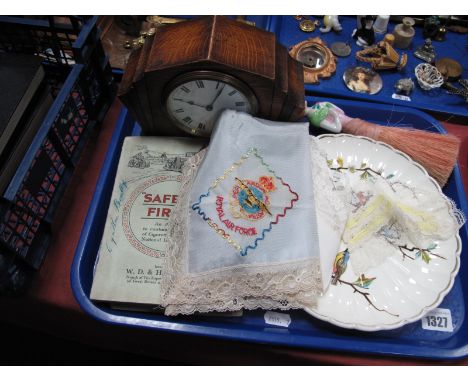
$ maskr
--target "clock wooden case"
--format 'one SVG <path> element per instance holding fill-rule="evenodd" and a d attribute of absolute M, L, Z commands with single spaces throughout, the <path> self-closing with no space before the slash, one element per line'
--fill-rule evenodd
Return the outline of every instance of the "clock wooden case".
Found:
<path fill-rule="evenodd" d="M 286 49 L 276 42 L 274 34 L 222 16 L 208 16 L 158 28 L 154 36 L 146 41 L 144 46 L 131 54 L 118 95 L 147 135 L 190 135 L 209 136 L 219 113 L 226 108 L 247 112 L 261 118 L 286 121 L 300 119 L 304 114 L 304 93 L 302 65 L 290 57 Z"/>

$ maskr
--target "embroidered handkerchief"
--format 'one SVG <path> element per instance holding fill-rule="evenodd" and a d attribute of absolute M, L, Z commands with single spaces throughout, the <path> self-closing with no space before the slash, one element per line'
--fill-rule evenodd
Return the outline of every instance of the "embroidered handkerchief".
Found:
<path fill-rule="evenodd" d="M 242 308 L 289 309 L 313 305 L 323 289 L 320 271 L 320 246 L 318 234 L 316 202 L 314 196 L 313 175 L 314 171 L 307 123 L 282 123 L 259 120 L 243 113 L 225 111 L 218 120 L 205 156 L 202 152 L 190 159 L 185 167 L 179 201 L 171 217 L 165 276 L 162 281 L 162 298 L 167 314 L 236 310 Z M 338 248 L 341 233 L 337 233 L 334 239 Z M 327 166 L 323 157 L 322 169 Z"/>

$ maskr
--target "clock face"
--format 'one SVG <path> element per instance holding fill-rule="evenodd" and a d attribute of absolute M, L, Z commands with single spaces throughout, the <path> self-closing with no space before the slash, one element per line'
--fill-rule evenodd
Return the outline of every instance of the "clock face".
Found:
<path fill-rule="evenodd" d="M 193 135 L 204 136 L 209 136 L 217 119 L 222 111 L 226 109 L 230 109 L 245 112 L 251 114 L 256 114 L 256 100 L 251 91 L 239 81 L 227 75 L 211 72 L 202 72 L 197 75 L 184 75 L 185 80 L 179 80 L 168 94 L 166 100 L 166 110 L 172 121 L 181 129 Z"/>

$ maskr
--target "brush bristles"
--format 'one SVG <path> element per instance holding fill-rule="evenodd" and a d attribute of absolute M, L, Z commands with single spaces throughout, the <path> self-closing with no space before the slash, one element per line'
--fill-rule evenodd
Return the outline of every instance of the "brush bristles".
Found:
<path fill-rule="evenodd" d="M 458 155 L 460 144 L 460 139 L 453 135 L 446 135 L 413 129 L 407 129 L 391 127 L 385 127 L 381 129 L 378 139 L 405 153 L 422 165 L 433 178 L 443 187 L 446 183 L 455 165 Z"/>
<path fill-rule="evenodd" d="M 446 135 L 415 129 L 409 129 L 394 127 L 388 127 L 375 124 L 356 118 L 347 122 L 343 127 L 343 132 L 350 134 L 365 136 L 388 144 L 396 149 L 405 153 L 424 167 L 431 176 L 443 187 L 446 183 L 455 165 L 458 155 L 460 145 L 460 141 L 455 135 Z"/>

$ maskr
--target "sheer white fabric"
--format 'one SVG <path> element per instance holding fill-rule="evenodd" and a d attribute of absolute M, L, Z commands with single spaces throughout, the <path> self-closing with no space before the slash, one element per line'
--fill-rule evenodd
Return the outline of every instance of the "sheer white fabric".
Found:
<path fill-rule="evenodd" d="M 274 123 L 258 120 L 244 114 L 227 111 L 221 116 L 206 154 L 201 152 L 188 160 L 184 168 L 180 197 L 169 222 L 167 256 L 161 288 L 163 305 L 168 315 L 244 309 L 288 309 L 314 305 L 328 282 L 322 283 L 320 264 L 331 264 L 339 244 L 341 231 L 336 219 L 327 216 L 327 230 L 334 233 L 323 244 L 318 238 L 318 217 L 331 213 L 339 216 L 344 226 L 343 201 L 333 196 L 333 185 L 325 159 L 318 152 L 316 142 L 310 143 L 307 124 Z M 257 196 L 265 202 L 263 217 L 259 217 L 247 208 L 242 211 L 242 199 L 235 191 L 248 185 L 251 191 L 267 190 L 249 179 L 256 179 L 260 174 L 270 177 L 274 185 L 269 184 L 269 191 Z M 230 225 L 222 221 L 225 216 L 240 226 L 242 222 L 257 234 L 250 237 L 236 229 L 229 229 Z M 326 248 L 328 260 L 321 261 L 322 248 Z M 318 203 L 326 203 L 328 208 L 315 209 Z M 321 192 L 316 201 L 313 196 L 319 188 Z M 264 224 L 262 218 L 275 225 Z M 219 233 L 221 228 L 228 238 Z"/>
<path fill-rule="evenodd" d="M 453 236 L 464 223 L 464 216 L 447 197 L 435 190 L 424 190 L 398 182 L 392 182 L 384 178 L 375 177 L 373 181 L 361 181 L 357 179 L 351 186 L 352 201 L 349 205 L 349 218 L 343 234 L 343 242 L 347 245 L 353 270 L 357 275 L 364 274 L 368 269 L 380 265 L 390 256 L 401 255 L 401 248 L 415 248 L 423 250 L 431 247 L 439 240 L 445 240 Z"/>

